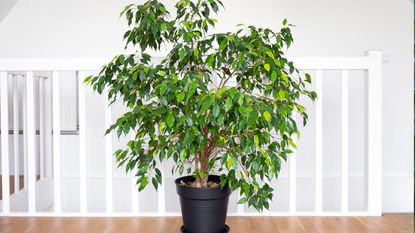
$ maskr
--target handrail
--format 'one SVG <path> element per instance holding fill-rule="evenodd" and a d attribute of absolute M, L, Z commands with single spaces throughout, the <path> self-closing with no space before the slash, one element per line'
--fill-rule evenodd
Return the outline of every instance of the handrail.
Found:
<path fill-rule="evenodd" d="M 66 71 L 80 70 L 91 71 L 99 70 L 104 65 L 111 61 L 111 58 L 20 58 L 22 59 L 16 58 L 4 59 L 0 59 L 0 71 L 45 71 L 49 70 Z M 370 66 L 371 60 L 369 56 L 359 56 L 355 57 L 300 57 L 288 58 L 295 63 L 298 68 L 303 69 L 366 69 Z M 153 57 L 157 59 L 162 57 Z"/>

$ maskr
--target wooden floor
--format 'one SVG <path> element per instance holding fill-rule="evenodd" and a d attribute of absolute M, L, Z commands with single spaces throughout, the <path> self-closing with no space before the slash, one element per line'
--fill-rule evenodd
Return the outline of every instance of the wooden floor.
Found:
<path fill-rule="evenodd" d="M 231 228 L 231 233 L 341 233 L 412 233 L 414 224 L 413 219 L 413 214 L 386 214 L 382 217 L 228 217 L 227 223 Z M 137 217 L 131 218 L 72 218 L 63 217 L 59 218 L 33 217 L 29 218 L 25 217 L 0 217 L 0 233 L 30 233 L 34 232 L 39 233 L 81 233 L 85 232 L 92 233 L 133 233 L 179 233 L 179 229 L 182 223 L 181 219 L 176 217 L 150 218 Z"/>

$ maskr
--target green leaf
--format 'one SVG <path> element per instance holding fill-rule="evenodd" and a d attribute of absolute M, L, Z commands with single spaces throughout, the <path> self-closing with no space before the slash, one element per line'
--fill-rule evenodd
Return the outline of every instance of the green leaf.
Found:
<path fill-rule="evenodd" d="M 220 137 L 219 135 L 218 144 L 220 147 L 224 147 L 225 145 L 225 137 L 224 139 L 221 135 Z"/>
<path fill-rule="evenodd" d="M 176 94 L 176 96 L 177 102 L 181 102 L 185 97 L 185 93 L 183 92 Z"/>
<path fill-rule="evenodd" d="M 229 156 L 227 160 L 227 161 L 226 165 L 228 170 L 230 170 L 231 169 L 233 164 L 233 160 L 232 156 Z"/>
<path fill-rule="evenodd" d="M 265 65 L 264 63 L 264 68 L 266 71 L 270 71 L 270 66 L 267 62 Z"/>
<path fill-rule="evenodd" d="M 219 115 L 220 109 L 219 105 L 216 104 L 213 109 L 213 117 L 215 117 L 215 118 Z"/>
<path fill-rule="evenodd" d="M 203 170 L 199 170 L 199 176 L 203 179 L 206 175 L 204 171 Z"/>
<path fill-rule="evenodd" d="M 275 81 L 277 77 L 277 73 L 274 71 L 272 71 L 271 76 L 271 81 L 274 82 Z"/>
<path fill-rule="evenodd" d="M 224 121 L 225 121 L 225 117 L 223 113 L 221 112 L 218 117 L 218 123 L 219 125 L 223 125 Z"/>
<path fill-rule="evenodd" d="M 241 94 L 238 99 L 238 103 L 241 107 L 243 105 L 244 101 L 244 96 L 245 95 Z"/>
<path fill-rule="evenodd" d="M 280 89 L 278 94 L 280 99 L 284 99 L 285 97 L 285 91 L 281 90 Z"/>
<path fill-rule="evenodd" d="M 233 99 L 236 93 L 236 89 L 237 88 L 233 87 L 229 89 L 229 96 Z"/>
<path fill-rule="evenodd" d="M 309 73 L 306 73 L 305 76 L 305 81 L 309 83 L 311 83 L 311 77 Z"/>
<path fill-rule="evenodd" d="M 187 54 L 186 50 L 182 49 L 180 49 L 179 52 L 180 61 L 181 59 L 182 61 Z"/>
<path fill-rule="evenodd" d="M 166 92 L 167 88 L 168 87 L 166 82 L 164 82 L 160 87 L 160 95 L 162 95 Z"/>
<path fill-rule="evenodd" d="M 162 31 L 166 31 L 167 30 L 167 26 L 166 23 L 162 23 L 160 26 L 160 27 Z"/>
<path fill-rule="evenodd" d="M 183 149 L 180 153 L 180 161 L 184 162 L 185 161 L 187 157 L 187 153 L 186 149 Z"/>
<path fill-rule="evenodd" d="M 141 191 L 147 186 L 148 182 L 149 182 L 148 177 L 142 177 L 142 178 L 139 184 L 139 191 Z"/>
<path fill-rule="evenodd" d="M 220 51 L 223 51 L 227 46 L 227 40 L 225 39 L 221 41 L 219 48 Z"/>
<path fill-rule="evenodd" d="M 252 111 L 250 115 L 249 116 L 248 124 L 251 126 L 254 126 L 255 125 L 258 118 L 258 112 L 256 111 Z"/>
<path fill-rule="evenodd" d="M 258 147 L 259 143 L 259 139 L 258 135 L 254 135 L 254 141 L 255 145 L 257 145 Z"/>
<path fill-rule="evenodd" d="M 292 141 L 290 138 L 289 143 L 295 150 L 297 147 L 293 140 Z"/>
<path fill-rule="evenodd" d="M 225 164 L 225 163 L 227 160 L 228 155 L 226 153 L 222 155 L 220 159 L 220 163 L 223 167 Z"/>
<path fill-rule="evenodd" d="M 288 79 L 285 73 L 283 73 L 282 72 L 281 77 L 285 82 L 288 82 Z"/>
<path fill-rule="evenodd" d="M 227 112 L 231 109 L 232 105 L 232 100 L 229 98 L 228 97 L 225 103 L 225 111 Z"/>
<path fill-rule="evenodd" d="M 163 131 L 166 127 L 166 123 L 165 122 L 161 122 L 159 125 L 159 131 L 160 133 L 163 132 Z"/>
<path fill-rule="evenodd" d="M 213 103 L 213 99 L 209 96 L 210 97 L 206 98 L 201 107 L 198 114 L 199 115 L 203 114 L 205 111 L 211 107 Z"/>
<path fill-rule="evenodd" d="M 269 112 L 268 111 L 264 111 L 266 112 L 263 112 L 263 116 L 267 122 L 270 122 L 271 120 L 271 116 Z"/>
<path fill-rule="evenodd" d="M 299 105 L 296 105 L 297 109 L 302 113 L 306 112 L 305 111 L 305 108 L 301 105 L 297 104 Z"/>
<path fill-rule="evenodd" d="M 172 116 L 174 115 L 170 113 L 167 117 L 166 122 L 167 122 L 167 126 L 170 128 L 172 128 L 174 124 L 175 120 L 174 116 Z"/>
<path fill-rule="evenodd" d="M 198 57 L 199 53 L 199 50 L 198 49 L 194 49 L 193 51 L 193 55 L 196 57 Z"/>
<path fill-rule="evenodd" d="M 248 198 L 244 197 L 240 199 L 237 203 L 237 204 L 241 204 L 246 203 L 247 199 Z"/>
<path fill-rule="evenodd" d="M 162 176 L 161 171 L 157 168 L 155 168 L 156 176 L 157 179 L 160 184 L 161 184 L 161 180 Z"/>
<path fill-rule="evenodd" d="M 266 54 L 270 57 L 274 59 L 275 59 L 274 54 L 270 51 L 266 51 Z"/>
<path fill-rule="evenodd" d="M 221 98 L 222 94 L 226 91 L 226 87 L 223 87 L 217 91 L 216 96 L 219 98 Z"/>
<path fill-rule="evenodd" d="M 161 70 L 157 72 L 157 74 L 163 77 L 166 75 L 166 72 L 162 70 Z"/>
<path fill-rule="evenodd" d="M 158 188 L 158 183 L 156 178 L 154 176 L 152 179 L 152 183 L 155 189 L 157 190 Z"/>

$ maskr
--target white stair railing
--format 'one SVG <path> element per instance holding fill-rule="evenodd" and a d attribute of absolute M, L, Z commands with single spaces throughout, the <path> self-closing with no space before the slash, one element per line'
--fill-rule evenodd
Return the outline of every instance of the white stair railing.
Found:
<path fill-rule="evenodd" d="M 87 141 L 88 137 L 86 115 L 86 87 L 82 84 L 87 71 L 96 71 L 108 60 L 104 59 L 0 59 L 1 161 L 2 195 L 0 216 L 17 215 L 64 215 L 77 216 L 114 215 L 155 216 L 178 215 L 179 211 L 172 213 L 166 211 L 165 201 L 166 197 L 164 181 L 157 197 L 158 209 L 153 213 L 147 213 L 140 210 L 139 196 L 135 188 L 131 188 L 131 211 L 119 213 L 114 211 L 114 202 L 113 145 L 112 134 L 105 137 L 104 174 L 105 211 L 101 213 L 93 213 L 88 210 L 88 190 Z M 358 57 L 300 58 L 292 59 L 301 70 L 315 70 L 314 85 L 319 98 L 315 104 L 315 122 L 311 122 L 315 127 L 315 190 L 314 211 L 304 212 L 297 211 L 297 159 L 295 154 L 289 157 L 289 211 L 279 212 L 268 212 L 255 214 L 245 211 L 244 206 L 238 205 L 235 215 L 363 215 L 378 216 L 382 214 L 382 178 L 381 170 L 382 158 L 382 66 L 381 51 L 369 51 L 366 56 Z M 327 212 L 322 209 L 323 193 L 323 120 L 323 87 L 322 82 L 324 70 L 341 70 L 341 177 L 340 181 L 341 193 L 340 212 Z M 349 70 L 365 70 L 367 74 L 367 127 L 366 131 L 367 147 L 365 162 L 365 211 L 357 212 L 349 211 L 349 139 L 349 98 L 348 94 L 349 82 Z M 62 212 L 62 196 L 61 123 L 60 84 L 62 71 L 77 71 L 78 89 L 77 101 L 78 111 L 77 116 L 79 127 L 77 134 L 79 142 L 79 211 Z M 24 174 L 28 203 L 26 211 L 16 212 L 10 210 L 11 199 L 9 185 L 10 167 L 8 166 L 11 154 L 9 148 L 9 115 L 10 107 L 8 98 L 13 98 L 14 144 L 13 160 L 18 164 L 23 160 L 28 167 Z M 44 78 L 39 79 L 39 107 L 40 123 L 39 127 L 40 156 L 40 172 L 36 169 L 36 164 L 35 99 L 34 84 L 36 71 L 50 71 L 51 87 L 49 94 L 46 90 Z M 23 72 L 25 82 L 23 108 L 23 119 L 24 149 L 15 144 L 20 140 L 16 135 L 19 126 L 17 93 L 18 88 L 13 79 L 12 91 L 8 89 L 9 75 L 15 72 Z M 53 192 L 50 202 L 54 205 L 51 211 L 44 212 L 37 207 L 39 192 Z M 42 186 L 35 180 L 39 174 L 41 179 L 52 175 L 53 189 L 38 190 Z M 111 108 L 105 107 L 105 125 L 109 126 L 113 120 Z M 47 159 L 47 147 L 53 145 L 53 163 Z M 22 174 L 18 167 L 13 167 L 14 174 Z M 48 107 L 47 101 L 51 102 L 51 111 L 45 111 Z M 19 180 L 14 180 L 15 185 L 19 185 Z M 134 179 L 132 175 L 131 180 L 134 185 Z"/>

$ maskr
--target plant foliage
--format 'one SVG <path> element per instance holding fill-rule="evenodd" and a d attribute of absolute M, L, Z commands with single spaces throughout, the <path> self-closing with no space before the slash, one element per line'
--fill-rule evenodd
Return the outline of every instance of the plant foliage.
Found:
<path fill-rule="evenodd" d="M 269 206 L 273 190 L 269 183 L 278 176 L 282 163 L 296 146 L 292 139 L 300 134 L 293 114 L 298 111 L 306 125 L 307 113 L 299 101 L 301 96 L 316 99 L 316 94 L 306 88 L 311 81 L 310 75 L 301 73 L 284 55 L 284 51 L 293 43 L 290 26 L 285 19 L 282 28 L 276 32 L 267 28 L 239 25 L 236 32 L 220 33 L 208 33 L 218 21 L 213 17 L 223 6 L 221 0 L 179 0 L 175 6 L 177 14 L 173 17 L 163 4 L 156 0 L 150 0 L 141 5 L 128 5 L 121 14 L 125 16 L 129 27 L 124 36 L 127 46 L 132 46 L 142 51 L 128 55 L 119 55 L 103 67 L 98 75 L 88 77 L 85 82 L 91 85 L 99 94 L 106 93 L 111 103 L 120 100 L 129 108 L 106 132 L 116 131 L 119 136 L 133 132 L 136 138 L 128 142 L 128 146 L 115 152 L 116 161 L 128 171 L 135 169 L 140 192 L 151 181 L 156 189 L 161 182 L 161 172 L 157 167 L 160 162 L 169 159 L 174 159 L 173 172 L 195 175 L 197 187 L 206 187 L 208 174 L 221 173 L 221 186 L 227 184 L 234 190 L 239 189 L 241 196 L 239 203 L 247 203 L 260 211 Z M 154 64 L 148 51 L 160 50 L 164 44 L 173 46 L 161 63 Z"/>

